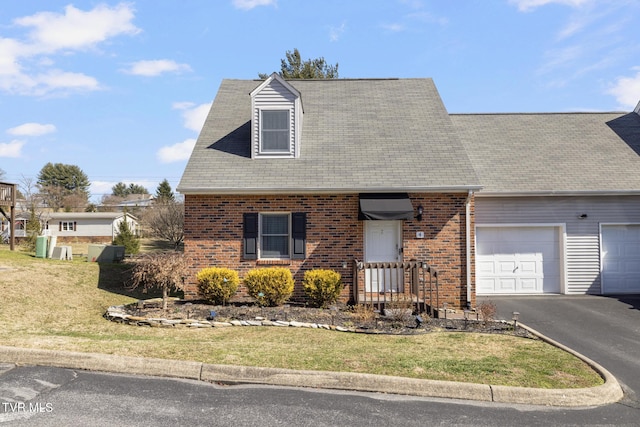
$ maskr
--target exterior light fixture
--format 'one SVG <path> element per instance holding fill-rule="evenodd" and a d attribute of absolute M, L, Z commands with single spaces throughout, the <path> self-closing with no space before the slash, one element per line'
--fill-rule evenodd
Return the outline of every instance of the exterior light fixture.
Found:
<path fill-rule="evenodd" d="M 417 209 L 417 214 L 416 219 L 421 222 L 423 214 L 424 210 L 422 205 L 419 205 Z"/>
<path fill-rule="evenodd" d="M 512 315 L 512 319 L 514 323 L 514 332 L 517 328 L 517 321 L 518 323 L 520 313 L 518 312 L 513 312 Z"/>
<path fill-rule="evenodd" d="M 585 213 L 583 213 L 577 216 L 579 217 L 577 218 L 581 219 L 585 219 L 589 216 Z"/>

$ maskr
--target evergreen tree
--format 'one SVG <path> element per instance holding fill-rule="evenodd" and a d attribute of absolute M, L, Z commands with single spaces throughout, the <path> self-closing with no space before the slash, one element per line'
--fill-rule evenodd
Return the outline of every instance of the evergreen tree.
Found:
<path fill-rule="evenodd" d="M 169 183 L 165 178 L 158 186 L 156 190 L 155 199 L 156 203 L 166 204 L 166 203 L 175 201 L 175 196 Z"/>
<path fill-rule="evenodd" d="M 113 241 L 113 245 L 119 245 L 125 247 L 125 253 L 134 254 L 138 254 L 140 247 L 140 240 L 131 230 L 128 223 L 127 218 L 127 214 L 125 213 L 123 220 L 119 223 L 118 228 L 118 233 Z"/>
<path fill-rule="evenodd" d="M 90 183 L 88 177 L 78 166 L 59 163 L 54 164 L 49 162 L 41 170 L 37 179 L 37 185 L 49 207 L 56 211 L 64 207 L 66 211 L 73 211 L 82 210 L 88 201 Z"/>
<path fill-rule="evenodd" d="M 281 70 L 278 75 L 286 79 L 333 79 L 338 78 L 338 63 L 331 65 L 327 64 L 324 57 L 314 59 L 310 59 L 303 61 L 297 47 L 292 51 L 286 51 L 286 59 L 281 59 Z M 265 79 L 270 75 L 259 73 L 259 78 Z"/>
<path fill-rule="evenodd" d="M 26 236 L 25 243 L 26 249 L 30 252 L 35 252 L 36 248 L 36 244 L 37 238 L 41 232 L 41 224 L 37 214 L 33 205 L 29 209 L 30 214 L 25 228 Z"/>

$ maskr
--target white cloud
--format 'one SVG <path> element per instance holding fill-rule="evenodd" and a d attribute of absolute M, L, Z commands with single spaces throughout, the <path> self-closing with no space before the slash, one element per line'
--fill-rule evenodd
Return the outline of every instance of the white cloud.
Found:
<path fill-rule="evenodd" d="M 92 47 L 110 38 L 123 34 L 137 34 L 140 30 L 131 22 L 134 17 L 134 11 L 129 4 L 121 3 L 113 7 L 101 3 L 93 9 L 88 11 L 83 11 L 71 5 L 66 6 L 64 14 L 60 14 L 52 12 L 40 12 L 30 16 L 16 19 L 14 23 L 22 27 L 32 28 L 29 37 L 32 43 L 32 48 L 37 51 L 49 53 L 61 50 L 80 50 Z"/>
<path fill-rule="evenodd" d="M 589 3 L 593 0 L 509 0 L 509 3 L 517 6 L 519 10 L 523 12 L 527 12 L 539 7 L 544 6 L 550 4 L 560 4 L 569 6 L 574 7 L 579 7 Z"/>
<path fill-rule="evenodd" d="M 39 136 L 51 133 L 56 132 L 56 127 L 51 124 L 42 124 L 36 123 L 30 122 L 32 123 L 27 123 L 8 129 L 7 132 L 9 134 L 19 136 Z"/>
<path fill-rule="evenodd" d="M 200 132 L 211 107 L 211 103 L 208 103 L 197 105 L 187 102 L 173 103 L 173 109 L 183 110 L 182 115 L 185 128 L 192 130 L 196 132 Z"/>
<path fill-rule="evenodd" d="M 382 27 L 386 30 L 393 32 L 401 32 L 405 30 L 406 29 L 405 25 L 398 23 L 394 23 L 390 24 L 383 24 Z"/>
<path fill-rule="evenodd" d="M 25 141 L 18 140 L 14 140 L 8 143 L 0 143 L 0 157 L 17 158 L 21 157 L 21 150 L 25 143 Z"/>
<path fill-rule="evenodd" d="M 277 0 L 233 0 L 232 2 L 234 7 L 244 10 L 250 10 L 256 7 L 261 6 L 268 6 L 277 4 Z"/>
<path fill-rule="evenodd" d="M 131 5 L 126 3 L 120 3 L 114 6 L 101 4 L 88 11 L 83 11 L 71 5 L 65 7 L 64 13 L 46 12 L 39 12 L 32 15 L 15 19 L 13 22 L 16 27 L 24 28 L 27 32 L 22 40 L 5 38 L 0 38 L 0 89 L 11 93 L 40 96 L 58 92 L 97 90 L 100 86 L 97 79 L 80 72 L 53 69 L 54 56 L 92 49 L 111 38 L 121 35 L 134 35 L 141 31 L 132 23 L 134 11 Z"/>
<path fill-rule="evenodd" d="M 615 82 L 606 92 L 606 93 L 615 97 L 617 101 L 623 108 L 631 110 L 636 107 L 636 106 L 640 100 L 640 67 L 634 67 L 636 74 L 630 77 L 618 77 Z"/>
<path fill-rule="evenodd" d="M 163 73 L 170 72 L 178 73 L 191 71 L 190 65 L 185 64 L 181 64 L 172 60 L 162 59 L 160 60 L 143 60 L 133 63 L 129 69 L 124 71 L 130 74 L 144 76 L 157 76 Z"/>
<path fill-rule="evenodd" d="M 188 160 L 195 145 L 197 139 L 191 138 L 179 143 L 172 145 L 163 147 L 158 150 L 157 155 L 158 160 L 162 163 L 168 163 L 186 160 Z"/>
<path fill-rule="evenodd" d="M 346 28 L 346 24 L 344 21 L 340 26 L 336 27 L 331 27 L 329 33 L 329 37 L 332 42 L 338 41 L 344 32 Z"/>

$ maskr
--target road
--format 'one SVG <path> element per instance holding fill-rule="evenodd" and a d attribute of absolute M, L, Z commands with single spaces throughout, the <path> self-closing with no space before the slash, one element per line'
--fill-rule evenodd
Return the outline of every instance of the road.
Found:
<path fill-rule="evenodd" d="M 71 425 L 112 426 L 315 426 L 421 426 L 436 425 L 459 426 L 636 426 L 640 417 L 640 410 L 620 403 L 597 408 L 561 409 L 555 408 L 419 398 L 394 395 L 256 386 L 225 386 L 195 381 L 111 374 L 46 367 L 16 367 L 6 364 L 0 376 L 0 425 L 21 426 L 56 426 Z"/>

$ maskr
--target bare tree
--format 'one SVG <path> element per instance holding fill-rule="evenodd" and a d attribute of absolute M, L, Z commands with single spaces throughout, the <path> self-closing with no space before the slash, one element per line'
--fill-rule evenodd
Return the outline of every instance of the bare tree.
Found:
<path fill-rule="evenodd" d="M 169 292 L 183 289 L 184 283 L 184 279 L 188 273 L 187 264 L 182 254 L 178 252 L 155 252 L 142 255 L 134 260 L 135 264 L 132 269 L 128 289 L 133 290 L 142 287 L 142 290 L 145 294 L 148 290 L 157 289 L 162 290 L 163 311 L 167 309 L 167 303 Z"/>
<path fill-rule="evenodd" d="M 168 241 L 173 244 L 175 249 L 178 249 L 184 238 L 184 204 L 173 200 L 169 200 L 149 208 L 144 213 L 143 222 L 148 228 L 153 236 Z"/>

